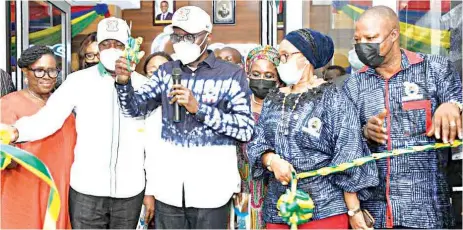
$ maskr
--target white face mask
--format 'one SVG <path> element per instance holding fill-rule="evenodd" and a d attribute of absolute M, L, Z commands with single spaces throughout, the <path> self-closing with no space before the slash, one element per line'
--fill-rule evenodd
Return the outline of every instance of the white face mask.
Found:
<path fill-rule="evenodd" d="M 348 52 L 348 60 L 353 70 L 353 72 L 355 72 L 361 69 L 365 66 L 359 59 L 354 49 L 353 49 Z"/>
<path fill-rule="evenodd" d="M 112 48 L 111 48 L 102 51 L 101 50 L 99 54 L 100 58 L 100 61 L 106 69 L 110 70 L 111 71 L 115 71 L 115 65 L 117 60 L 122 56 L 123 52 L 123 51 L 118 49 Z"/>
<path fill-rule="evenodd" d="M 300 80 L 307 65 L 306 63 L 303 68 L 300 70 L 298 70 L 297 65 L 295 60 L 291 61 L 286 62 L 288 63 L 280 63 L 278 67 L 277 68 L 279 75 L 282 81 L 288 85 L 288 86 L 297 84 Z"/>
<path fill-rule="evenodd" d="M 208 36 L 208 34 L 207 33 L 205 37 L 199 46 L 195 43 L 191 43 L 193 44 L 183 41 L 183 40 L 177 43 L 173 44 L 173 48 L 175 52 L 177 59 L 181 61 L 183 65 L 189 64 L 195 61 L 206 51 L 207 47 L 207 46 L 201 51 L 200 47 L 206 40 Z"/>

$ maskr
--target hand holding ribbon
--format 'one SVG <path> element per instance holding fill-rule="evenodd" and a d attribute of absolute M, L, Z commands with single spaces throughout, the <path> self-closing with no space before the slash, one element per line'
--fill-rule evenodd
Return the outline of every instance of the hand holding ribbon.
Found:
<path fill-rule="evenodd" d="M 139 37 L 136 39 L 130 37 L 127 45 L 123 53 L 123 56 L 116 61 L 116 73 L 117 77 L 116 79 L 118 83 L 125 84 L 127 83 L 130 77 L 132 72 L 135 71 L 136 66 L 144 55 L 145 53 L 144 51 L 140 51 L 140 47 L 144 38 Z"/>

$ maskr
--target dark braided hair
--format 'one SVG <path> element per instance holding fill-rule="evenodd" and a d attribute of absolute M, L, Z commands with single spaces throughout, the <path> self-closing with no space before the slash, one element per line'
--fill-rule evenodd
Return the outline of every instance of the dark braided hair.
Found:
<path fill-rule="evenodd" d="M 43 56 L 48 54 L 53 56 L 54 57 L 55 57 L 54 53 L 51 49 L 46 46 L 42 45 L 35 45 L 23 51 L 20 58 L 18 60 L 18 67 L 21 68 L 27 68 L 29 67 Z"/>

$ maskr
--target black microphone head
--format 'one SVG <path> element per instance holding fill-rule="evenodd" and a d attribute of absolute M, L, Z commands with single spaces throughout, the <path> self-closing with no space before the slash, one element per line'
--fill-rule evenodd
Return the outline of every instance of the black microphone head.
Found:
<path fill-rule="evenodd" d="M 181 77 L 182 70 L 179 68 L 174 68 L 172 72 L 172 77 L 175 79 L 180 79 Z"/>

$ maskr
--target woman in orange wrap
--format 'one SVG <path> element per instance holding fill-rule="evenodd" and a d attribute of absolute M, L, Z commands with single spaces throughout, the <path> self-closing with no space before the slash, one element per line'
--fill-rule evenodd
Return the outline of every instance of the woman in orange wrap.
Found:
<path fill-rule="evenodd" d="M 23 229 L 27 228 L 42 229 L 44 222 L 50 188 L 46 183 L 15 162 L 13 162 L 4 170 L 0 171 L 1 191 L 1 212 L 0 229 Z M 25 50 L 18 61 L 18 65 L 25 74 L 28 88 L 20 91 L 14 92 L 5 96 L 0 99 L 0 123 L 12 124 L 21 117 L 30 116 L 38 112 L 45 104 L 55 86 L 58 74 L 57 63 L 53 51 L 45 46 L 34 46 Z M 47 138 L 37 141 L 18 144 L 16 146 L 36 156 L 47 165 L 57 186 L 61 201 L 61 208 L 57 223 L 57 229 L 71 229 L 68 211 L 68 201 L 70 170 L 73 160 L 73 152 L 76 140 L 75 121 L 74 115 L 70 115 L 60 130 Z"/>

